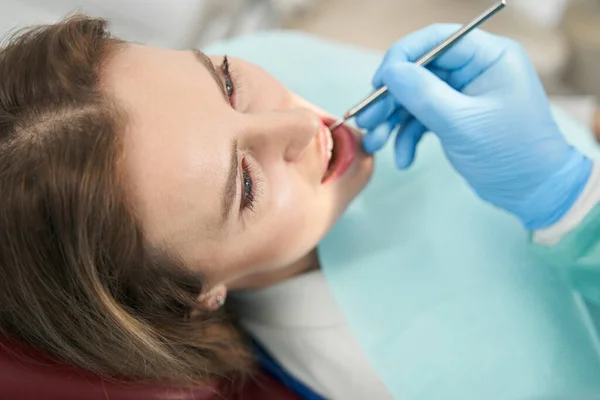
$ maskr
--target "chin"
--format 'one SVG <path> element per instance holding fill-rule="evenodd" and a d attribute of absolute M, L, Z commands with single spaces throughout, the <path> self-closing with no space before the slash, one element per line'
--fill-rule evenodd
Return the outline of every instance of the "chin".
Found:
<path fill-rule="evenodd" d="M 367 186 L 372 176 L 373 170 L 373 157 L 370 155 L 366 155 L 362 157 L 353 165 L 351 170 L 348 175 L 336 182 L 337 190 L 335 191 L 339 193 L 340 202 L 336 210 L 335 222 L 340 219 L 355 199 Z"/>

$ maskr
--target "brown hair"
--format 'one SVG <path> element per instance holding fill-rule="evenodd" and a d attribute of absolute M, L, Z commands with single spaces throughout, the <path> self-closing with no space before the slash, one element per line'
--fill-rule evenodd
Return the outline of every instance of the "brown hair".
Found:
<path fill-rule="evenodd" d="M 194 386 L 221 376 L 232 378 L 245 375 L 252 363 L 241 335 L 223 311 L 211 312 L 199 310 L 190 317 L 195 301 L 203 288 L 201 277 L 187 269 L 177 256 L 149 246 L 124 192 L 125 183 L 120 169 L 121 139 L 127 117 L 112 99 L 98 88 L 99 76 L 103 63 L 127 44 L 108 35 L 105 21 L 76 15 L 57 24 L 28 28 L 8 38 L 0 52 L 0 333 L 35 346 L 59 359 L 101 375 L 145 381 L 166 381 L 182 386 Z"/>

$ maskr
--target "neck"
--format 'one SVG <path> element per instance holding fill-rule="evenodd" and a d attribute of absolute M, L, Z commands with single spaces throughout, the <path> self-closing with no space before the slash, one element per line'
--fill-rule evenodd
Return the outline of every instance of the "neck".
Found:
<path fill-rule="evenodd" d="M 306 272 L 320 268 L 320 266 L 316 249 L 288 267 L 278 270 L 259 273 L 251 275 L 245 277 L 230 283 L 227 285 L 230 290 L 249 289 L 255 289 L 272 285 L 277 283 L 294 277 L 302 274 Z"/>

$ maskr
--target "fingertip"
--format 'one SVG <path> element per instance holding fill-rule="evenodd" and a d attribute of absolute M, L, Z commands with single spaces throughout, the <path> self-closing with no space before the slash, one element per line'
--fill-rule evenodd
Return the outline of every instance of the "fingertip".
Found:
<path fill-rule="evenodd" d="M 411 119 L 405 124 L 396 137 L 395 144 L 395 148 L 396 164 L 399 169 L 405 169 L 409 167 L 413 164 L 415 158 L 416 148 L 426 129 L 417 119 Z"/>
<path fill-rule="evenodd" d="M 378 141 L 369 138 L 371 137 L 367 135 L 366 134 L 363 138 L 362 143 L 364 151 L 368 154 L 373 154 L 380 150 L 382 148 L 383 144 Z"/>
<path fill-rule="evenodd" d="M 414 157 L 414 152 L 406 145 L 397 145 L 395 149 L 395 161 L 397 168 L 403 170 L 408 168 L 412 164 Z M 400 143 L 397 140 L 396 144 Z"/>
<path fill-rule="evenodd" d="M 395 160 L 396 164 L 396 167 L 401 170 L 405 170 L 409 168 L 412 163 L 412 158 L 405 158 L 407 157 L 401 158 L 397 156 L 396 156 Z"/>
<path fill-rule="evenodd" d="M 374 89 L 375 90 L 379 88 L 383 85 L 383 71 L 387 63 L 383 63 L 377 70 L 373 77 L 372 81 L 371 83 Z"/>
<path fill-rule="evenodd" d="M 381 149 L 385 144 L 391 133 L 391 129 L 387 123 L 384 123 L 369 131 L 363 138 L 363 146 L 364 150 L 368 153 L 373 153 Z"/>
<path fill-rule="evenodd" d="M 376 151 L 376 147 L 373 140 L 369 134 L 367 134 L 363 136 L 362 141 L 362 146 L 364 151 L 368 154 L 372 154 Z"/>

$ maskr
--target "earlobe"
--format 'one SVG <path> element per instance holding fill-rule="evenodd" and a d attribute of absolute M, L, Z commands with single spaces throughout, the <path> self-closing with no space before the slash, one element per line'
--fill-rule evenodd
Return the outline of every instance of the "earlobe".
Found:
<path fill-rule="evenodd" d="M 212 311 L 216 310 L 224 306 L 226 300 L 227 292 L 227 288 L 224 284 L 219 284 L 214 286 L 199 296 L 198 301 L 199 306 L 204 309 Z"/>
<path fill-rule="evenodd" d="M 223 296 L 217 296 L 216 299 L 217 305 L 219 308 L 224 306 L 225 302 L 225 297 Z"/>

